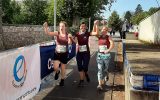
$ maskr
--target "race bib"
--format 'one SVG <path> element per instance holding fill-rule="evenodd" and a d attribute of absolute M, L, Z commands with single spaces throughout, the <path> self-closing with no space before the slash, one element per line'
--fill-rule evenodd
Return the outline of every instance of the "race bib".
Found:
<path fill-rule="evenodd" d="M 82 45 L 80 46 L 79 47 L 79 51 L 82 52 L 87 51 L 87 46 L 86 45 Z"/>
<path fill-rule="evenodd" d="M 98 53 L 98 58 L 101 59 L 108 59 L 110 55 L 111 54 L 104 54 Z"/>
<path fill-rule="evenodd" d="M 107 45 L 100 45 L 99 48 L 99 52 L 103 52 L 107 50 Z"/>
<path fill-rule="evenodd" d="M 66 50 L 66 45 L 57 45 L 56 47 L 56 51 L 59 53 L 65 53 L 67 49 Z"/>

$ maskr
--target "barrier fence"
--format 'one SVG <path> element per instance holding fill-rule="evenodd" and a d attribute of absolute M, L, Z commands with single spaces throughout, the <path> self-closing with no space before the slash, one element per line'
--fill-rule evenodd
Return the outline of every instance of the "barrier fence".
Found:
<path fill-rule="evenodd" d="M 126 44 L 124 39 L 122 42 L 123 50 L 124 64 L 125 80 L 125 100 L 137 100 L 138 96 L 140 95 L 140 91 L 145 94 L 145 93 L 149 92 L 147 93 L 155 93 L 159 91 L 160 77 L 160 75 L 146 74 L 142 74 L 140 73 L 135 75 L 134 73 L 133 75 L 133 71 L 130 63 L 127 57 L 126 50 Z M 150 94 L 150 97 L 146 95 L 146 97 L 145 96 L 143 97 L 143 96 L 140 98 L 146 98 L 145 100 L 156 100 L 154 99 L 149 99 L 152 98 L 152 96 L 157 96 L 155 95 Z M 137 92 L 136 94 L 138 95 L 137 98 L 135 96 L 134 98 L 135 94 L 133 96 L 133 93 L 135 92 Z M 155 98 L 157 99 L 159 97 L 153 97 Z M 130 91 L 135 91 L 133 92 L 132 92 Z M 139 98 L 138 100 L 140 100 Z"/>
<path fill-rule="evenodd" d="M 24 100 L 29 99 L 36 95 L 39 91 L 40 90 L 41 80 L 48 75 L 53 72 L 53 66 L 52 62 L 54 55 L 55 48 L 56 46 L 54 42 L 50 42 L 49 44 L 47 43 L 40 45 L 41 44 L 36 44 L 31 46 L 23 47 L 8 51 L 0 53 L 0 92 L 1 100 Z M 76 45 L 74 44 L 70 45 L 69 45 L 68 51 L 69 50 L 68 60 L 72 59 L 75 55 L 76 51 Z"/>
<path fill-rule="evenodd" d="M 40 76 L 40 60 L 39 45 L 32 45 L 34 46 L 30 46 L 21 48 L 11 51 L 0 53 L 0 94 L 1 100 L 16 100 L 29 99 L 33 97 L 34 95 L 38 93 L 40 86 L 41 81 Z"/>

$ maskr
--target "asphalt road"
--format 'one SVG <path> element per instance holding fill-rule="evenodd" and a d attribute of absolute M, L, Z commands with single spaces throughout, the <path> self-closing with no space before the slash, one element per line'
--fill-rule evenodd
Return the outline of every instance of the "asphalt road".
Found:
<path fill-rule="evenodd" d="M 96 53 L 97 40 L 94 38 L 90 39 L 92 40 L 91 46 L 93 46 L 92 50 L 91 51 L 91 57 L 89 67 L 89 75 L 91 80 L 90 83 L 89 83 L 85 81 L 85 86 L 83 87 L 78 87 L 79 78 L 79 74 L 77 69 L 76 62 L 74 59 L 69 63 L 68 63 L 67 67 L 68 69 L 72 69 L 67 76 L 65 80 L 65 86 L 63 87 L 61 87 L 57 85 L 50 85 L 48 89 L 48 90 L 42 92 L 37 95 L 32 99 L 37 100 L 42 100 L 40 99 L 47 100 L 124 100 L 124 85 L 121 85 L 119 81 L 118 80 L 122 81 L 122 79 L 121 79 L 123 75 L 116 70 L 117 46 L 119 38 L 118 36 L 114 36 L 115 46 L 111 53 L 111 58 L 112 56 L 109 66 L 109 80 L 106 85 L 104 90 L 99 92 L 100 91 L 97 91 L 98 80 L 97 79 L 97 68 L 96 57 L 97 51 Z M 116 97 L 119 96 L 118 98 Z"/>

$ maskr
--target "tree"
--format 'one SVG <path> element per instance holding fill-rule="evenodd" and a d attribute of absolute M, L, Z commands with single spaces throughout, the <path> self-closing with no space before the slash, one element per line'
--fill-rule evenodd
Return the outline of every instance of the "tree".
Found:
<path fill-rule="evenodd" d="M 21 6 L 14 0 L 10 2 L 12 3 L 10 5 L 13 13 L 11 21 L 12 24 L 17 24 L 21 23 Z"/>
<path fill-rule="evenodd" d="M 131 22 L 134 24 L 137 24 L 138 25 L 142 20 L 148 16 L 147 12 L 142 12 L 137 14 L 131 18 Z"/>
<path fill-rule="evenodd" d="M 127 19 L 130 23 L 130 20 L 132 16 L 131 12 L 129 11 L 128 10 L 125 14 L 124 19 Z"/>
<path fill-rule="evenodd" d="M 151 7 L 148 12 L 148 15 L 151 15 L 159 10 L 160 10 L 160 8 L 152 7 Z"/>
<path fill-rule="evenodd" d="M 57 0 L 57 18 L 60 22 L 60 20 L 65 20 L 71 25 L 78 25 L 80 21 L 81 18 L 85 18 L 94 17 L 96 15 L 100 15 L 101 11 L 104 10 L 105 10 L 105 5 L 110 4 L 108 3 L 112 3 L 113 2 L 108 2 L 108 0 L 99 0 L 101 1 L 97 0 Z M 54 4 L 53 0 L 51 0 L 51 4 L 49 5 L 47 9 L 49 21 L 53 19 L 53 11 L 54 13 L 53 8 L 54 8 L 53 4 Z"/>
<path fill-rule="evenodd" d="M 47 19 L 47 15 L 45 14 L 45 10 L 47 5 L 47 1 L 41 0 L 25 0 L 24 2 L 23 0 L 24 6 L 22 10 L 23 13 L 22 14 L 24 19 L 24 23 L 27 24 L 37 24 L 35 25 L 39 24 L 43 24 L 43 22 Z"/>
<path fill-rule="evenodd" d="M 120 29 L 121 22 L 122 22 L 120 18 L 119 17 L 119 16 L 116 11 L 113 11 L 111 14 L 110 18 L 109 16 L 109 22 L 108 20 L 109 27 L 110 27 L 115 30 L 116 30 L 116 31 Z"/>
<path fill-rule="evenodd" d="M 3 13 L 2 18 L 2 22 L 5 23 L 11 23 L 11 19 L 12 19 L 13 12 L 11 8 L 10 2 L 12 1 L 10 0 L 2 0 L 2 11 Z"/>
<path fill-rule="evenodd" d="M 138 24 L 145 18 L 151 15 L 160 9 L 160 8 L 151 7 L 149 10 L 150 11 L 144 11 L 146 12 L 143 11 L 141 6 L 139 4 L 136 9 L 135 13 L 131 18 L 131 22 L 134 24 Z"/>
<path fill-rule="evenodd" d="M 54 0 L 51 0 L 45 11 L 45 12 L 48 17 L 48 23 L 52 25 L 54 24 Z M 57 13 L 58 13 L 58 12 L 57 11 Z"/>
<path fill-rule="evenodd" d="M 114 3 L 112 2 L 115 0 L 110 0 L 110 3 L 109 0 L 73 0 L 73 8 L 74 8 L 73 12 L 74 12 L 73 16 L 75 16 L 79 17 L 77 16 L 85 18 L 94 17 L 96 15 L 100 16 L 99 15 L 103 12 L 101 11 L 107 9 L 104 7 L 108 4 Z M 75 21 L 73 18 L 73 22 Z M 76 20 L 76 17 L 75 18 Z"/>
<path fill-rule="evenodd" d="M 135 10 L 135 15 L 139 13 L 143 12 L 142 6 L 139 4 L 138 4 Z"/>

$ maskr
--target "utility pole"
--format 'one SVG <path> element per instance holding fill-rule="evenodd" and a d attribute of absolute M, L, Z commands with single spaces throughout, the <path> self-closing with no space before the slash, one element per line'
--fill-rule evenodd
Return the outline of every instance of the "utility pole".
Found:
<path fill-rule="evenodd" d="M 91 17 L 89 17 L 89 27 L 88 31 L 90 32 L 90 31 L 91 27 L 90 29 L 91 23 Z"/>
<path fill-rule="evenodd" d="M 54 0 L 54 31 L 56 31 L 56 0 Z"/>

